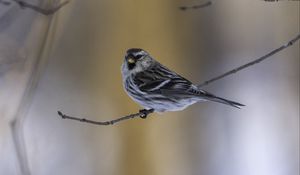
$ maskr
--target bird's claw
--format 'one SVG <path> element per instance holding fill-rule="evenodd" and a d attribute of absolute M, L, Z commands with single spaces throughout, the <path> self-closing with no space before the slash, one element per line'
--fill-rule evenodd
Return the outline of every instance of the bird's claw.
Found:
<path fill-rule="evenodd" d="M 148 114 L 152 113 L 153 111 L 153 109 L 148 109 L 150 110 L 144 109 L 140 110 L 139 109 L 140 117 L 140 118 L 145 119 L 147 118 Z"/>
<path fill-rule="evenodd" d="M 145 119 L 147 118 L 148 113 L 146 109 L 141 109 L 143 110 L 139 110 L 140 116 L 140 118 Z"/>

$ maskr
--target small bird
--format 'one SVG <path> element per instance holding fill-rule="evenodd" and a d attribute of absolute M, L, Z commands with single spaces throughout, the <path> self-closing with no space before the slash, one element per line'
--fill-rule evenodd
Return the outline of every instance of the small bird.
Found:
<path fill-rule="evenodd" d="M 188 80 L 167 68 L 154 59 L 149 53 L 142 49 L 136 48 L 132 48 L 127 50 L 124 61 L 121 68 L 124 88 L 129 96 L 135 101 L 146 109 L 151 109 L 156 112 L 175 111 L 180 111 L 197 102 L 208 101 L 218 102 L 238 108 L 245 105 L 216 96 L 199 88 Z"/>

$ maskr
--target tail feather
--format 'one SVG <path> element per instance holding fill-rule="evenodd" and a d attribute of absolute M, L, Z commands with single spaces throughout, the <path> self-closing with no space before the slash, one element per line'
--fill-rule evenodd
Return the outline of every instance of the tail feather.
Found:
<path fill-rule="evenodd" d="M 229 100 L 215 96 L 211 96 L 206 98 L 208 99 L 206 100 L 217 102 L 224 104 L 229 105 L 233 107 L 239 108 L 239 109 L 244 106 L 246 105 L 240 103 Z"/>
<path fill-rule="evenodd" d="M 220 103 L 232 106 L 240 109 L 242 107 L 246 105 L 240 103 L 229 100 L 219 97 L 216 96 L 212 94 L 202 90 L 192 91 L 189 92 L 176 90 L 172 90 L 160 89 L 161 93 L 165 95 L 169 95 L 174 96 L 174 94 L 179 95 L 183 95 L 185 97 L 189 96 L 189 97 L 197 95 L 200 99 L 201 100 L 205 99 L 206 100 Z"/>

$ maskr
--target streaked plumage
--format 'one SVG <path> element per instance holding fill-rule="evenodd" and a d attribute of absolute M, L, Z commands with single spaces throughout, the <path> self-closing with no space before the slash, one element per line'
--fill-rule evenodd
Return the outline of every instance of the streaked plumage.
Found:
<path fill-rule="evenodd" d="M 126 91 L 131 98 L 146 109 L 153 109 L 158 112 L 183 110 L 190 105 L 202 101 L 213 101 L 229 105 L 238 108 L 245 105 L 239 103 L 221 98 L 200 89 L 188 80 L 167 68 L 155 60 L 145 51 L 141 49 L 134 48 L 127 51 L 122 67 L 123 84 Z"/>

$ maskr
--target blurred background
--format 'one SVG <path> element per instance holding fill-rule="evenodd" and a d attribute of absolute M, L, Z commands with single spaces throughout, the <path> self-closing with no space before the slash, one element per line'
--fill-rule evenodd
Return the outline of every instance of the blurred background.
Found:
<path fill-rule="evenodd" d="M 162 63 L 195 83 L 200 83 L 261 56 L 285 43 L 300 33 L 299 1 L 266 2 L 259 0 L 240 0 L 213 1 L 212 5 L 202 9 L 181 11 L 178 6 L 200 4 L 206 1 L 160 0 L 145 1 L 131 0 L 73 0 L 53 15 L 45 16 L 29 9 L 22 9 L 12 0 L 10 5 L 0 4 L 0 175 L 7 175 L 177 175 L 299 175 L 299 42 L 275 55 L 268 60 L 204 87 L 206 91 L 247 105 L 240 110 L 223 105 L 209 102 L 196 104 L 183 111 L 153 114 L 145 120 L 135 119 L 126 121 L 113 126 L 98 126 L 61 119 L 57 114 L 57 110 L 61 110 L 67 114 L 99 121 L 114 119 L 124 115 L 136 112 L 141 108 L 127 96 L 123 89 L 120 69 L 126 49 L 134 47 L 143 48 Z M 43 8 L 50 8 L 59 4 L 58 0 L 26 0 Z"/>

